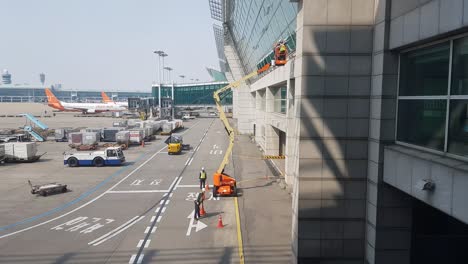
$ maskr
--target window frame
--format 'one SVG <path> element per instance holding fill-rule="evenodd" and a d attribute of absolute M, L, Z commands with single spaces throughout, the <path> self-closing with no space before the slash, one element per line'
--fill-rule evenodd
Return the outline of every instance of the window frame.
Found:
<path fill-rule="evenodd" d="M 468 33 L 464 33 L 456 36 L 449 37 L 429 43 L 422 44 L 417 46 L 402 50 L 398 55 L 397 87 L 396 96 L 395 126 L 394 136 L 396 144 L 440 155 L 447 157 L 465 161 L 468 161 L 468 156 L 462 156 L 448 152 L 448 144 L 450 116 L 450 105 L 451 99 L 458 100 L 468 100 L 468 95 L 451 95 L 453 59 L 454 54 L 453 51 L 454 41 L 463 38 L 468 37 Z M 401 55 L 409 52 L 438 45 L 443 43 L 448 42 L 450 47 L 449 54 L 449 64 L 447 86 L 447 95 L 422 96 L 400 96 Z M 446 100 L 445 132 L 444 141 L 444 147 L 443 151 L 438 150 L 398 140 L 398 125 L 399 103 L 400 100 Z"/>

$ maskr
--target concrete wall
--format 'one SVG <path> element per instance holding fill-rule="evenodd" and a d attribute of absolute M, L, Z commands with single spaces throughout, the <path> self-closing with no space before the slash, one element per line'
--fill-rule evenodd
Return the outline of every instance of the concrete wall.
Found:
<path fill-rule="evenodd" d="M 468 0 L 392 0 L 391 6 L 390 39 L 390 48 L 396 48 L 417 41 L 426 39 L 462 28 L 468 26 Z"/>
<path fill-rule="evenodd" d="M 244 134 L 244 133 L 249 134 L 253 133 L 253 129 L 254 117 L 252 114 L 255 108 L 252 102 L 254 100 L 248 85 L 244 83 L 237 87 L 232 90 L 233 96 L 233 118 L 237 119 L 237 128 L 238 132 Z M 234 80 L 238 80 L 246 76 L 240 61 L 235 47 L 231 40 L 225 42 L 224 50 L 225 56 L 230 68 L 230 73 Z"/>
<path fill-rule="evenodd" d="M 300 106 L 295 116 L 300 127 L 299 142 L 299 167 L 294 189 L 294 203 L 298 205 L 293 210 L 293 219 L 297 219 L 297 227 L 293 227 L 293 240 L 298 242 L 292 247 L 298 263 L 307 262 L 363 263 L 365 259 L 366 192 L 368 153 L 368 133 L 374 13 L 374 0 L 317 0 L 299 2 L 300 7 L 297 19 L 297 47 L 294 71 L 295 83 L 295 101 Z"/>
<path fill-rule="evenodd" d="M 461 221 L 468 224 L 468 207 L 466 203 L 468 200 L 468 163 L 466 162 L 401 146 L 392 146 L 385 149 L 384 181 L 389 184 L 424 202 Z M 422 190 L 416 186 L 419 180 L 430 180 L 436 185 L 433 191 Z"/>
<path fill-rule="evenodd" d="M 389 51 L 389 41 L 391 29 L 391 15 L 395 7 L 392 0 L 380 0 L 375 2 L 375 20 L 372 57 L 372 77 L 370 93 L 370 110 L 368 139 L 369 145 L 367 196 L 366 213 L 366 259 L 368 263 L 410 263 L 411 221 L 411 201 L 400 192 L 384 184 L 383 180 L 383 146 L 394 143 L 397 84 L 398 76 L 398 55 Z"/>

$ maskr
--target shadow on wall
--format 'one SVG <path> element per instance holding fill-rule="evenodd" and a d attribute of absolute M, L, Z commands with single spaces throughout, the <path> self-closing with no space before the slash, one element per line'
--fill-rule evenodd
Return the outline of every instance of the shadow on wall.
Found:
<path fill-rule="evenodd" d="M 308 263 L 330 259 L 341 259 L 363 261 L 365 257 L 365 233 L 367 164 L 368 152 L 369 100 L 371 81 L 372 27 L 357 27 L 327 26 L 321 31 L 318 27 L 314 27 L 312 34 L 302 34 L 311 38 L 303 40 L 302 51 L 298 51 L 297 57 L 302 58 L 301 82 L 296 79 L 296 93 L 300 93 L 299 113 L 295 116 L 300 118 L 300 155 L 299 166 L 298 223 L 298 263 Z"/>

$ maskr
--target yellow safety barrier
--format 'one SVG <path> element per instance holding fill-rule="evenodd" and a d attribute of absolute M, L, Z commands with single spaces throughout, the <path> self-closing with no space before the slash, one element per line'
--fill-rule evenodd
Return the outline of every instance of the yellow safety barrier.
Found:
<path fill-rule="evenodd" d="M 283 155 L 279 156 L 269 155 L 265 155 L 264 154 L 263 159 L 285 159 L 285 156 Z"/>

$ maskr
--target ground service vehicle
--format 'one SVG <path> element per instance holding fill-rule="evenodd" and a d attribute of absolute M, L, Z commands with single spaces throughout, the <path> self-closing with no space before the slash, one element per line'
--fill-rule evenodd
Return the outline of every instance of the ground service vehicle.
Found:
<path fill-rule="evenodd" d="M 234 144 L 234 132 L 227 119 L 221 104 L 220 95 L 221 94 L 233 88 L 237 87 L 245 81 L 269 69 L 271 64 L 266 64 L 262 68 L 247 75 L 241 79 L 231 83 L 228 85 L 214 92 L 213 97 L 215 101 L 217 109 L 219 113 L 220 118 L 224 125 L 229 137 L 229 144 L 224 156 L 223 160 L 220 165 L 218 169 L 213 176 L 213 196 L 224 195 L 237 195 L 237 191 L 236 180 L 232 177 L 224 173 L 224 167 L 228 164 L 230 155 L 232 151 Z"/>
<path fill-rule="evenodd" d="M 45 197 L 46 196 L 53 193 L 63 193 L 67 192 L 67 185 L 56 183 L 51 183 L 43 185 L 32 185 L 32 184 L 29 179 L 28 182 L 31 188 L 31 194 L 38 194 Z"/>
<path fill-rule="evenodd" d="M 125 161 L 125 157 L 120 147 L 109 147 L 103 150 L 87 152 L 64 153 L 64 165 L 68 165 L 69 167 L 88 166 L 94 166 L 99 167 L 113 165 L 122 165 Z"/>
<path fill-rule="evenodd" d="M 172 135 L 168 137 L 165 142 L 168 146 L 168 155 L 175 154 L 179 154 L 183 151 L 181 150 L 186 150 L 190 149 L 190 145 L 188 144 L 183 144 L 183 140 L 182 136 L 178 135 Z"/>
<path fill-rule="evenodd" d="M 184 114 L 182 118 L 184 120 L 195 119 L 195 117 L 190 115 L 191 114 Z"/>

